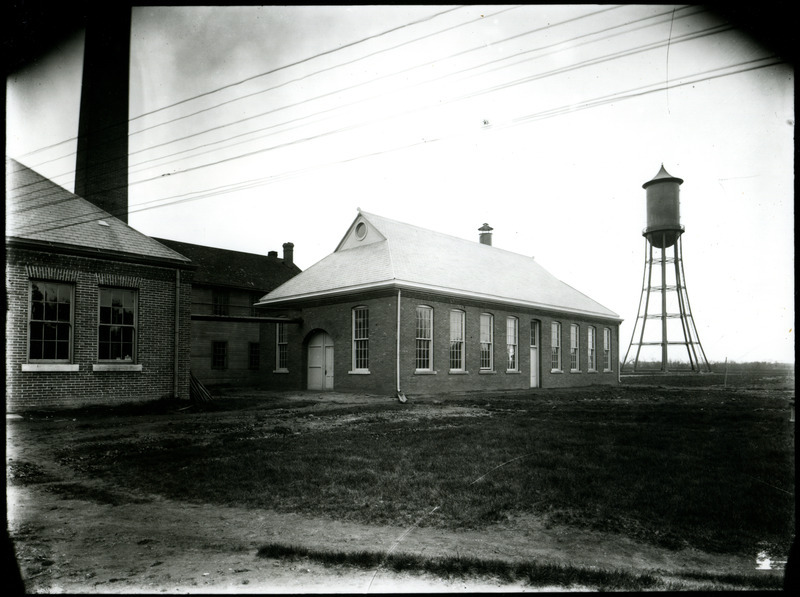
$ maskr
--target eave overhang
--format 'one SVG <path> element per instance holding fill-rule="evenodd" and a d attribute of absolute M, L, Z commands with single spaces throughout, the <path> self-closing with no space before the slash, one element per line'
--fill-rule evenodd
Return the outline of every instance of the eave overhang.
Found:
<path fill-rule="evenodd" d="M 52 252 L 104 260 L 117 261 L 189 270 L 195 270 L 197 266 L 186 260 L 164 258 L 151 256 L 146 256 L 99 248 L 83 247 L 61 243 L 19 238 L 7 236 L 5 240 L 6 247 L 48 252 Z"/>
<path fill-rule="evenodd" d="M 255 304 L 256 307 L 275 307 L 330 298 L 340 298 L 361 293 L 366 291 L 387 290 L 410 290 L 429 293 L 444 296 L 454 296 L 467 299 L 483 301 L 509 306 L 544 310 L 552 312 L 574 314 L 607 320 L 621 323 L 624 319 L 616 315 L 611 315 L 594 311 L 567 307 L 532 301 L 528 301 L 484 293 L 479 293 L 396 279 L 382 281 L 328 290 L 300 294 L 289 297 L 263 300 Z"/>

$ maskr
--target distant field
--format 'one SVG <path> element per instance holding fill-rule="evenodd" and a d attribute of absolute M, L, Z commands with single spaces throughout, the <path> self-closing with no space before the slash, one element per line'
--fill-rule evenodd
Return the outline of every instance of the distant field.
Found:
<path fill-rule="evenodd" d="M 650 373 L 622 373 L 620 382 L 626 385 L 647 385 L 689 387 L 705 387 L 710 386 L 776 389 L 793 389 L 795 383 L 794 368 L 783 368 L 765 369 L 732 367 L 726 374 L 724 364 L 717 364 L 712 366 L 712 373 L 700 373 L 684 372 L 663 374 L 658 372 Z"/>

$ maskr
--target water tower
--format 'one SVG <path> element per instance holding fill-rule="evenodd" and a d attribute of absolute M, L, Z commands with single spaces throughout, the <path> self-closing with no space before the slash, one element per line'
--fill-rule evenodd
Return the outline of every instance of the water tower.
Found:
<path fill-rule="evenodd" d="M 688 357 L 688 366 L 691 371 L 711 370 L 700 342 L 694 322 L 686 289 L 681 240 L 684 228 L 680 223 L 679 187 L 684 181 L 669 174 L 662 165 L 654 178 L 642 185 L 646 191 L 647 225 L 643 232 L 645 240 L 645 258 L 641 297 L 630 345 L 622 364 L 624 368 L 633 349 L 633 371 L 653 370 L 653 364 L 660 361 L 660 371 L 665 373 L 670 370 L 669 347 L 683 347 Z"/>

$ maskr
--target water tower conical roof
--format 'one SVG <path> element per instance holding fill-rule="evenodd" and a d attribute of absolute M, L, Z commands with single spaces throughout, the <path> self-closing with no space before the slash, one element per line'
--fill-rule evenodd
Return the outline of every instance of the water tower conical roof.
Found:
<path fill-rule="evenodd" d="M 649 186 L 655 183 L 666 182 L 676 182 L 681 185 L 684 182 L 682 178 L 675 177 L 671 175 L 667 172 L 662 164 L 660 169 L 653 179 L 643 184 L 642 187 L 646 189 Z"/>

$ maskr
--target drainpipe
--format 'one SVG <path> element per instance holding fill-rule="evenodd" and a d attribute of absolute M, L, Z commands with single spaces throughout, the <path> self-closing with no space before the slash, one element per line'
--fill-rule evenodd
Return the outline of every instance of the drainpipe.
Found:
<path fill-rule="evenodd" d="M 174 334 L 174 377 L 173 381 L 174 387 L 174 395 L 176 399 L 180 399 L 179 390 L 179 375 L 180 351 L 179 347 L 180 343 L 180 288 L 181 282 L 180 269 L 176 268 L 176 275 L 175 311 Z"/>
<path fill-rule="evenodd" d="M 400 388 L 400 342 L 401 320 L 401 291 L 398 289 L 397 302 L 397 319 L 396 342 L 396 375 L 397 397 L 401 403 L 406 403 L 406 398 Z"/>

